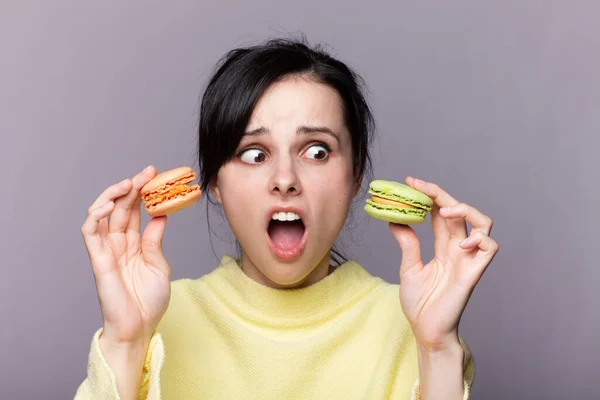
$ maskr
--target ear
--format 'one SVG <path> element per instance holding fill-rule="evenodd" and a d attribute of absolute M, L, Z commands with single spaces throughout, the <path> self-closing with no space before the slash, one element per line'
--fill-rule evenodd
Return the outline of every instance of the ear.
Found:
<path fill-rule="evenodd" d="M 222 200 L 218 184 L 218 180 L 216 176 L 210 180 L 210 184 L 209 185 L 212 193 L 216 201 L 220 204 L 222 204 Z"/>

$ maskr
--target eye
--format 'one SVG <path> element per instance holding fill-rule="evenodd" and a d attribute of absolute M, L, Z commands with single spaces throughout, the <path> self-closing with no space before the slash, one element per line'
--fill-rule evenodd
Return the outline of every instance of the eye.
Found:
<path fill-rule="evenodd" d="M 317 161 L 321 161 L 325 160 L 328 156 L 330 152 L 330 150 L 326 145 L 322 144 L 317 144 L 319 145 L 314 145 L 310 147 L 305 151 L 304 155 L 312 159 Z"/>
<path fill-rule="evenodd" d="M 250 164 L 258 164 L 263 162 L 266 160 L 266 156 L 264 152 L 258 149 L 247 149 L 241 153 L 240 158 L 243 162 Z"/>

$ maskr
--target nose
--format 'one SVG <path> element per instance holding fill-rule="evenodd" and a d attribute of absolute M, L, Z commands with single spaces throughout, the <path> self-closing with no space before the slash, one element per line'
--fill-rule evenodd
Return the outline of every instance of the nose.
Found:
<path fill-rule="evenodd" d="M 290 157 L 283 158 L 280 158 L 277 163 L 274 163 L 274 169 L 269 187 L 272 193 L 278 193 L 284 195 L 298 195 L 301 191 L 301 185 L 294 160 Z"/>

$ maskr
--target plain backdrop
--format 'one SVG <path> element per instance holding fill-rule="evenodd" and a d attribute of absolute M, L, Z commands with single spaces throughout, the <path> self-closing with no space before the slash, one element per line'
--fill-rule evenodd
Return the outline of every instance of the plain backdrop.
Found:
<path fill-rule="evenodd" d="M 80 231 L 88 207 L 104 188 L 136 173 L 152 162 L 160 171 L 182 165 L 196 166 L 196 132 L 199 98 L 215 63 L 226 51 L 271 37 L 305 33 L 311 43 L 322 43 L 365 78 L 378 127 L 373 153 L 376 178 L 404 181 L 406 174 L 436 182 L 458 199 L 474 206 L 494 219 L 493 235 L 501 249 L 475 290 L 459 327 L 476 359 L 475 399 L 600 399 L 600 339 L 598 235 L 600 92 L 600 1 L 313 1 L 238 0 L 206 1 L 0 1 L 0 230 L 0 399 L 70 399 L 85 376 L 90 340 L 102 323 L 93 278 Z M 232 237 L 218 211 L 209 213 L 214 233 L 209 235 L 205 200 L 169 220 L 164 243 L 165 253 L 173 268 L 173 279 L 201 276 L 215 268 L 222 254 L 235 252 Z M 385 223 L 365 217 L 361 197 L 341 241 L 350 256 L 358 260 L 373 274 L 398 284 L 399 248 Z M 426 224 L 416 227 L 426 262 L 432 257 L 432 226 Z"/>

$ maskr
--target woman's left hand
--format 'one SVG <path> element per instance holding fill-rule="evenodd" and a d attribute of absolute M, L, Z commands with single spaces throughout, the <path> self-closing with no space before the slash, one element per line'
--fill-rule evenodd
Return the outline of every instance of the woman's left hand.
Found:
<path fill-rule="evenodd" d="M 459 202 L 435 184 L 421 181 L 407 176 L 406 184 L 433 198 L 431 216 L 434 235 L 434 257 L 429 263 L 424 265 L 421 258 L 419 241 L 413 229 L 408 226 L 390 223 L 389 227 L 402 249 L 402 259 L 400 267 L 400 300 L 402 308 L 410 324 L 418 345 L 422 346 L 429 351 L 443 350 L 457 343 L 459 321 L 473 290 L 498 250 L 498 244 L 489 236 L 492 226 L 492 220 L 471 206 Z M 467 221 L 471 226 L 471 233 L 467 231 Z"/>

